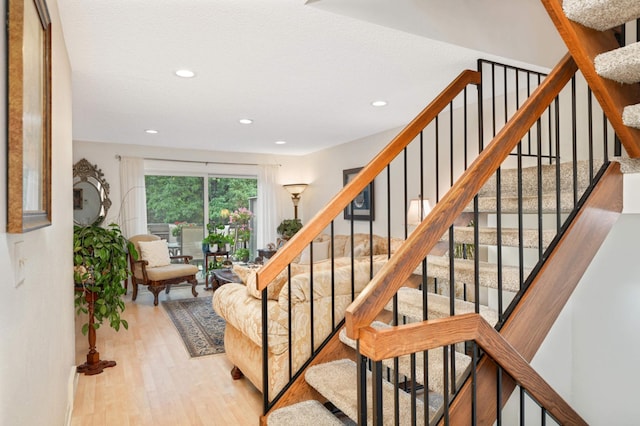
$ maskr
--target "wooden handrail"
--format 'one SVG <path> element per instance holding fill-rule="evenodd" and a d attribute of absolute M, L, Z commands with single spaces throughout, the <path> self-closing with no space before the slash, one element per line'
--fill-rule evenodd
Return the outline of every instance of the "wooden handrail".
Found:
<path fill-rule="evenodd" d="M 347 309 L 345 317 L 347 334 L 352 339 L 358 339 L 360 329 L 372 323 L 374 319 L 432 249 L 451 225 L 453 220 L 458 217 L 485 183 L 494 173 L 576 72 L 578 67 L 568 53 L 552 71 L 484 150 L 479 155 L 453 186 L 435 206 L 425 219 L 415 230 Z"/>
<path fill-rule="evenodd" d="M 568 19 L 563 11 L 561 0 L 541 0 L 553 22 L 579 67 L 584 77 L 630 157 L 635 158 L 640 157 L 640 130 L 625 126 L 622 120 L 622 111 L 625 106 L 640 103 L 640 84 L 622 85 L 612 80 L 600 77 L 595 70 L 594 59 L 598 54 L 615 49 L 619 46 L 612 31 L 601 32 L 584 26 Z"/>
<path fill-rule="evenodd" d="M 588 425 L 580 416 L 531 366 L 501 335 L 478 314 L 465 314 L 451 317 L 398 326 L 380 330 L 368 327 L 362 329 L 360 335 L 360 353 L 375 361 L 401 356 L 472 340 L 476 341 L 480 347 L 557 420 L 562 424 Z"/>
<path fill-rule="evenodd" d="M 262 290 L 319 234 L 325 229 L 380 172 L 407 146 L 411 143 L 428 124 L 461 92 L 470 84 L 481 84 L 481 75 L 478 71 L 465 70 L 376 156 L 328 203 L 326 207 L 321 210 L 280 250 L 271 258 L 267 264 L 257 272 L 257 290 Z"/>

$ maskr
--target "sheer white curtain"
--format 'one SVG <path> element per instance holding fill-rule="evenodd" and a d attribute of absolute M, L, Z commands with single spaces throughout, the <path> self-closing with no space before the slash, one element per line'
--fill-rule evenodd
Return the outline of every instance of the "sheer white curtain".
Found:
<path fill-rule="evenodd" d="M 147 228 L 144 162 L 144 158 L 126 157 L 122 157 L 120 161 L 120 181 L 121 201 L 120 216 L 119 223 L 124 236 L 128 238 L 135 235 L 148 233 Z"/>
<path fill-rule="evenodd" d="M 265 248 L 268 243 L 275 243 L 277 239 L 277 231 L 279 212 L 278 213 L 277 191 L 281 189 L 277 183 L 278 171 L 279 169 L 277 165 L 259 165 L 257 188 L 258 192 L 258 200 L 256 216 L 257 226 L 257 248 Z"/>

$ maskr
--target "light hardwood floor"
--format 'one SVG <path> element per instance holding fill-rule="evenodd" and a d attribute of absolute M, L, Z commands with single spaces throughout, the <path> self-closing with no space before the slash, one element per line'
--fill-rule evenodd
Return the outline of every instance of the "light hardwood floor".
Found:
<path fill-rule="evenodd" d="M 262 395 L 245 379 L 233 381 L 230 376 L 231 365 L 224 354 L 194 358 L 190 358 L 177 331 L 161 305 L 154 307 L 151 293 L 141 290 L 135 303 L 131 301 L 130 287 L 123 316 L 129 323 L 129 329 L 116 332 L 107 325 L 103 325 L 97 332 L 97 347 L 102 360 L 115 360 L 117 365 L 96 376 L 79 375 L 71 425 L 77 426 L 98 425 L 114 426 L 141 425 L 258 425 L 262 406 Z M 76 317 L 76 359 L 78 365 L 86 361 L 88 346 L 87 338 L 79 330 L 84 319 Z M 174 300 L 192 297 L 190 287 L 173 288 L 168 295 L 161 293 L 160 301 L 170 299 Z M 198 284 L 199 297 L 211 299 L 212 293 Z"/>

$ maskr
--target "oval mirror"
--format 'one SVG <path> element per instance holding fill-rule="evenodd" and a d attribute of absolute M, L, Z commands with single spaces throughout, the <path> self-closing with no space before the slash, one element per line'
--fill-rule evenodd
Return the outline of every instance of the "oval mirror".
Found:
<path fill-rule="evenodd" d="M 103 221 L 111 204 L 109 197 L 109 184 L 104 180 L 104 176 L 101 170 L 95 165 L 91 165 L 86 159 L 82 159 L 73 166 L 73 201 L 74 223 L 81 226 L 98 225 Z"/>

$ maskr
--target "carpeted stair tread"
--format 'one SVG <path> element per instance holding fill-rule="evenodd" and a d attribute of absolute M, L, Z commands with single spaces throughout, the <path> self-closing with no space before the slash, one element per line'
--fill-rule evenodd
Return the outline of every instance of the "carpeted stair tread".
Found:
<path fill-rule="evenodd" d="M 542 205 L 541 213 L 554 213 L 558 212 L 556 194 L 556 189 L 559 180 L 560 192 L 560 211 L 569 213 L 574 207 L 574 186 L 578 186 L 577 192 L 582 193 L 589 186 L 591 176 L 595 174 L 602 164 L 602 159 L 593 159 L 593 170 L 591 170 L 589 161 L 565 162 L 560 164 L 559 168 L 554 164 L 545 164 L 540 166 L 522 167 L 519 173 L 517 168 L 500 169 L 500 197 L 502 213 L 518 213 L 518 187 L 521 186 L 522 196 L 522 214 L 534 214 L 539 212 L 539 197 Z M 488 213 L 493 213 L 497 211 L 496 173 L 483 186 L 478 193 L 479 212 Z M 541 197 L 538 196 L 538 177 L 539 173 L 541 177 Z M 464 212 L 473 212 L 473 203 L 469 203 Z M 520 184 L 517 174 L 521 175 Z"/>
<path fill-rule="evenodd" d="M 478 197 L 478 210 L 482 213 L 497 213 L 497 197 Z M 518 205 L 518 197 L 502 197 L 501 199 L 500 211 L 505 214 L 516 214 L 520 212 Z M 526 214 L 536 214 L 539 212 L 538 203 L 539 201 L 538 196 L 524 196 L 522 199 L 522 208 L 521 213 Z M 541 213 L 554 213 L 558 212 L 556 194 L 543 195 L 541 198 Z M 574 198 L 573 193 L 563 192 L 560 197 L 560 211 L 566 213 L 571 212 L 574 208 Z M 465 208 L 464 212 L 473 212 L 473 202 Z M 582 193 L 585 189 L 579 188 L 578 193 Z"/>
<path fill-rule="evenodd" d="M 602 31 L 615 27 L 640 17 L 640 2 L 637 0 L 563 0 L 563 6 L 564 12 L 569 19 L 591 28 Z"/>
<path fill-rule="evenodd" d="M 635 105 L 631 105 L 624 108 L 622 118 L 623 118 L 623 122 L 626 126 L 640 129 L 640 103 Z"/>
<path fill-rule="evenodd" d="M 574 185 L 574 173 L 578 189 L 585 189 L 590 183 L 589 161 L 582 160 L 575 162 L 561 162 L 559 167 L 555 164 L 542 164 L 540 167 L 536 166 L 522 167 L 519 172 L 517 168 L 500 168 L 500 188 L 502 197 L 518 197 L 518 173 L 521 177 L 520 188 L 523 196 L 538 196 L 538 175 L 541 174 L 541 189 L 543 193 L 555 193 L 558 181 L 562 192 L 572 193 Z M 479 197 L 496 197 L 496 174 L 494 173 L 486 182 L 478 193 Z M 604 162 L 600 159 L 593 159 L 593 173 L 599 169 Z"/>
<path fill-rule="evenodd" d="M 481 245 L 489 245 L 493 246 L 497 245 L 497 228 L 481 227 L 478 230 L 478 243 Z M 474 244 L 474 227 L 460 227 L 456 226 L 454 229 L 454 241 L 457 243 L 470 244 Z M 501 228 L 501 236 L 502 246 L 509 247 L 517 247 L 519 244 L 519 234 L 517 228 Z M 538 231 L 535 229 L 523 229 L 522 236 L 523 240 L 522 243 L 525 248 L 538 248 Z M 555 230 L 544 230 L 542 234 L 543 240 L 543 247 L 547 248 L 557 233 Z M 448 241 L 449 234 L 448 230 L 440 241 Z"/>
<path fill-rule="evenodd" d="M 600 54 L 595 58 L 594 63 L 596 71 L 600 76 L 620 83 L 629 84 L 640 82 L 640 41 L 614 50 Z"/>
<path fill-rule="evenodd" d="M 449 256 L 427 256 L 427 276 L 448 281 L 450 277 L 449 268 Z M 475 269 L 475 260 L 459 259 L 454 260 L 454 277 L 457 283 L 465 283 L 471 285 L 475 283 L 474 271 Z M 479 284 L 482 286 L 497 289 L 498 275 L 498 268 L 497 264 L 481 261 L 479 263 Z M 502 265 L 502 290 L 516 292 L 520 287 L 520 273 L 517 267 Z M 420 274 L 423 266 L 419 265 L 414 274 Z M 528 276 L 530 271 L 525 268 L 524 277 Z"/>
<path fill-rule="evenodd" d="M 443 350 L 439 348 L 428 352 L 428 389 L 441 395 L 445 393 L 443 370 L 444 372 L 443 354 Z M 471 362 L 471 358 L 459 352 L 454 351 L 455 355 L 456 383 L 460 386 L 466 377 L 466 371 Z M 402 376 L 411 379 L 411 359 L 410 355 L 400 356 L 398 371 L 402 381 Z M 416 353 L 415 361 L 416 383 L 423 384 L 424 380 L 424 371 L 423 352 Z M 355 349 L 356 347 L 356 342 L 348 337 L 344 328 L 340 333 L 340 340 L 347 345 Z M 374 328 L 379 329 L 390 328 L 391 326 L 376 320 L 370 325 Z M 383 360 L 383 365 L 393 371 L 394 369 L 394 359 Z M 450 395 L 453 391 L 449 376 L 448 391 Z M 450 355 L 447 360 L 449 375 L 451 371 Z M 439 408 L 440 402 L 434 408 Z"/>
<path fill-rule="evenodd" d="M 267 417 L 267 426 L 289 426 L 293 425 L 306 426 L 344 426 L 344 424 L 323 405 L 319 402 L 315 400 L 307 400 L 286 407 L 280 408 L 274 411 Z"/>
<path fill-rule="evenodd" d="M 305 378 L 308 383 L 352 420 L 357 421 L 357 368 L 356 363 L 348 359 L 342 359 L 312 366 L 308 368 L 305 374 Z M 390 383 L 383 380 L 382 385 L 383 398 L 385 402 L 383 412 L 383 424 L 394 424 L 394 407 L 392 402 L 394 398 L 394 386 Z M 399 389 L 399 396 L 400 412 L 404 414 L 401 418 L 400 425 L 410 425 L 410 418 L 407 414 L 411 409 L 411 395 Z M 366 387 L 367 401 L 367 424 L 373 424 L 372 411 L 372 383 L 371 373 L 367 371 L 367 383 Z M 424 416 L 424 403 L 420 400 L 415 400 L 418 424 L 423 424 Z M 436 409 L 430 406 L 429 411 L 430 418 L 435 414 Z"/>
<path fill-rule="evenodd" d="M 397 294 L 398 310 L 399 314 L 420 322 L 423 317 L 423 294 L 422 290 L 407 287 L 403 287 L 398 290 Z M 451 316 L 450 311 L 450 297 L 428 292 L 427 297 L 428 319 L 445 318 Z M 455 315 L 458 315 L 475 312 L 475 303 L 458 299 L 455 299 L 454 309 Z M 494 326 L 498 322 L 499 318 L 498 314 L 495 310 L 483 305 L 479 305 L 479 313 L 490 325 Z M 384 308 L 392 312 L 392 300 Z"/>

